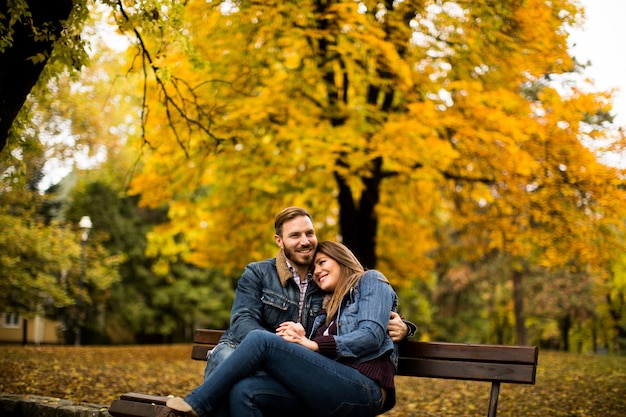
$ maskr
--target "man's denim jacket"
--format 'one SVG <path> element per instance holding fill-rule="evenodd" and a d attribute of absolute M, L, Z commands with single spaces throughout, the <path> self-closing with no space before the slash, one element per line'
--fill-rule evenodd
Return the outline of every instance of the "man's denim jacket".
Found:
<path fill-rule="evenodd" d="M 398 358 L 397 346 L 393 342 L 387 331 L 391 311 L 397 312 L 398 302 L 397 295 L 385 277 L 379 271 L 369 269 L 343 299 L 338 315 L 337 323 L 338 333 L 335 337 L 337 348 L 337 355 L 336 360 L 347 360 L 352 362 L 359 363 L 374 359 L 391 350 L 391 360 L 397 368 Z M 310 335 L 311 339 L 326 317 L 325 313 L 321 314 L 316 320 Z"/>
<path fill-rule="evenodd" d="M 235 348 L 252 329 L 264 329 L 274 332 L 281 323 L 288 321 L 301 322 L 307 333 L 311 330 L 314 320 L 322 308 L 322 302 L 325 294 L 312 280 L 308 285 L 305 297 L 301 321 L 298 318 L 300 290 L 287 265 L 286 259 L 282 249 L 277 256 L 278 257 L 248 264 L 238 282 L 235 297 L 231 311 L 230 327 L 221 338 L 220 343 L 225 342 Z"/>

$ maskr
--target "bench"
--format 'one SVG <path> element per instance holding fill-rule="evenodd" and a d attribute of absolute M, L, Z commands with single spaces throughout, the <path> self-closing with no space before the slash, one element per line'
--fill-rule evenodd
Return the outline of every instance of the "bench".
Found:
<path fill-rule="evenodd" d="M 534 384 L 535 380 L 538 360 L 538 348 L 533 346 L 496 345 L 409 341 L 398 344 L 400 356 L 397 375 L 419 377 L 492 382 L 487 417 L 496 417 L 500 387 L 502 383 Z M 119 399 L 112 402 L 108 412 L 114 417 L 155 417 L 169 398 L 165 396 L 157 396 L 131 392 L 121 395 Z M 194 336 L 191 358 L 195 360 L 206 360 L 207 352 L 214 347 L 223 333 L 223 330 L 196 329 Z"/>

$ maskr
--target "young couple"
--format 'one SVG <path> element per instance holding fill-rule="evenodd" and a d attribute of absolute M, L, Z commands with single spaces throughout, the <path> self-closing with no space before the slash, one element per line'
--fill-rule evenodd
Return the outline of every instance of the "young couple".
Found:
<path fill-rule="evenodd" d="M 159 417 L 184 415 L 205 417 L 222 416 L 323 416 L 330 415 L 353 416 L 373 416 L 391 409 L 395 403 L 394 377 L 397 360 L 395 342 L 411 336 L 415 329 L 412 324 L 402 321 L 397 313 L 397 297 L 386 278 L 376 270 L 365 270 L 350 250 L 340 243 L 325 241 L 318 243 L 310 214 L 301 208 L 291 207 L 280 212 L 275 219 L 275 241 L 281 249 L 277 257 L 248 265 L 239 281 L 231 314 L 231 325 L 209 357 L 203 383 L 184 398 L 171 398 Z"/>

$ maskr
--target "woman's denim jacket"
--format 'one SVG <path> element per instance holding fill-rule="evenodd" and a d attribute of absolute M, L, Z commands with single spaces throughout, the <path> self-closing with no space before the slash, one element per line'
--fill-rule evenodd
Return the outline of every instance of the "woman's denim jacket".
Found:
<path fill-rule="evenodd" d="M 335 337 L 337 348 L 337 355 L 336 360 L 346 360 L 359 363 L 374 359 L 391 350 L 392 363 L 397 367 L 398 359 L 397 347 L 393 342 L 387 331 L 391 311 L 397 312 L 398 302 L 396 294 L 386 278 L 379 272 L 375 270 L 368 270 L 344 298 L 338 313 L 337 325 L 338 333 Z M 311 339 L 326 317 L 325 313 L 321 314 L 316 319 L 310 334 Z"/>

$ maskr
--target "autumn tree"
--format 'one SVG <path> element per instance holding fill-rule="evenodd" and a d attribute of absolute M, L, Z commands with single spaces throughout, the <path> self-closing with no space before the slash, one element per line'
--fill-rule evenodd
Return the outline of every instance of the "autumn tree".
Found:
<path fill-rule="evenodd" d="M 573 2 L 511 2 L 494 6 L 492 2 L 344 2 L 340 1 L 244 2 L 188 2 L 184 8 L 162 8 L 161 17 L 181 24 L 179 31 L 142 25 L 143 14 L 127 9 L 119 17 L 142 29 L 142 51 L 153 51 L 148 61 L 155 77 L 145 77 L 150 112 L 145 120 L 146 167 L 133 183 L 133 192 L 141 193 L 143 204 L 156 206 L 169 202 L 171 221 L 158 229 L 151 242 L 165 252 L 177 251 L 193 262 L 206 265 L 225 262 L 242 263 L 268 250 L 268 227 L 249 230 L 249 224 L 268 224 L 268 216 L 285 204 L 297 203 L 315 208 L 322 236 L 338 234 L 369 267 L 381 267 L 399 284 L 436 270 L 435 248 L 448 259 L 452 250 L 471 262 L 495 250 L 510 254 L 517 310 L 518 340 L 525 342 L 522 283 L 526 262 L 558 266 L 582 254 L 599 268 L 606 265 L 605 249 L 616 242 L 610 230 L 624 214 L 619 207 L 623 199 L 617 171 L 599 164 L 593 154 L 581 144 L 580 136 L 602 139 L 605 118 L 595 116 L 611 112 L 608 95 L 571 90 L 563 95 L 550 80 L 577 69 L 567 50 L 567 25 L 575 24 L 579 11 Z M 454 241 L 441 242 L 437 230 L 450 227 Z M 240 246 L 249 250 L 237 257 L 229 256 Z"/>
<path fill-rule="evenodd" d="M 130 189 L 147 208 L 168 208 L 168 220 L 149 233 L 149 250 L 171 265 L 180 260 L 202 267 L 222 266 L 228 274 L 251 260 L 273 254 L 271 217 L 286 204 L 311 207 L 321 238 L 343 239 L 369 267 L 380 267 L 399 287 L 434 274 L 443 278 L 456 263 L 478 263 L 490 256 L 509 259 L 503 275 L 512 278 L 518 342 L 525 343 L 523 280 L 536 265 L 557 270 L 575 258 L 585 267 L 604 268 L 620 245 L 624 197 L 618 170 L 601 165 L 581 141 L 602 140 L 610 119 L 610 96 L 557 85 L 555 81 L 577 69 L 567 50 L 567 28 L 579 19 L 577 4 L 569 1 L 515 1 L 497 5 L 490 1 L 426 2 L 319 1 L 257 2 L 148 1 L 116 2 L 115 20 L 135 40 L 126 57 L 141 86 L 136 95 L 141 98 L 139 138 L 129 137 L 128 147 L 144 155 Z"/>
<path fill-rule="evenodd" d="M 137 207 L 138 196 L 128 196 L 125 192 L 130 177 L 140 162 L 139 153 L 122 146 L 139 136 L 141 100 L 131 78 L 126 77 L 126 63 L 122 58 L 93 27 L 106 21 L 95 19 L 99 12 L 95 11 L 92 20 L 87 20 L 83 35 L 90 41 L 90 66 L 82 68 L 79 74 L 59 69 L 50 79 L 41 79 L 27 101 L 17 125 L 36 136 L 26 141 L 22 135 L 22 143 L 37 143 L 38 137 L 49 158 L 65 158 L 66 163 L 73 160 L 74 170 L 59 184 L 47 190 L 48 218 L 77 219 L 86 214 L 90 215 L 102 237 L 101 244 L 110 253 L 119 256 L 115 272 L 120 279 L 103 294 L 89 290 L 93 302 L 85 306 L 85 343 L 112 341 L 121 342 L 151 342 L 189 339 L 195 326 L 206 322 L 222 328 L 227 322 L 232 288 L 231 280 L 217 269 L 202 269 L 178 259 L 167 261 L 146 252 L 146 237 L 153 226 L 166 220 L 167 205 L 154 210 Z M 74 305 L 57 309 L 68 321 L 76 316 Z M 42 170 L 39 163 L 23 163 L 24 169 Z M 87 290 L 95 289 L 88 283 Z M 19 161 L 12 161 L 19 168 Z"/>
<path fill-rule="evenodd" d="M 29 318 L 37 314 L 63 320 L 63 311 L 67 311 L 65 323 L 72 332 L 77 331 L 79 310 L 75 309 L 79 296 L 86 306 L 92 305 L 94 297 L 106 297 L 106 291 L 119 277 L 117 273 L 118 257 L 109 255 L 99 242 L 100 235 L 94 232 L 86 249 L 86 261 L 91 266 L 84 278 L 85 289 L 81 284 L 81 252 L 78 220 L 84 212 L 69 220 L 57 211 L 57 205 L 47 196 L 43 195 L 38 188 L 42 178 L 42 169 L 46 159 L 50 154 L 40 137 L 54 129 L 54 123 L 42 123 L 36 128 L 29 124 L 28 111 L 36 108 L 36 102 L 47 108 L 46 99 L 39 95 L 41 102 L 33 99 L 21 110 L 22 115 L 13 126 L 13 133 L 20 141 L 9 147 L 10 152 L 3 152 L 0 165 L 3 175 L 0 184 L 0 213 L 2 228 L 0 235 L 0 274 L 3 278 L 0 310 L 19 313 Z M 39 111 L 35 110 L 30 115 L 34 122 L 46 120 Z M 50 110 L 47 120 L 54 120 L 59 115 Z M 39 88 L 45 90 L 49 85 L 42 81 Z"/>
<path fill-rule="evenodd" d="M 0 274 L 3 278 L 0 283 L 0 311 L 14 312 L 29 318 L 39 315 L 63 320 L 72 334 L 76 331 L 77 326 L 85 325 L 84 312 L 78 309 L 77 299 L 81 300 L 83 306 L 91 306 L 98 297 L 106 297 L 106 292 L 119 278 L 117 267 L 120 261 L 119 257 L 109 255 L 100 243 L 100 236 L 94 232 L 85 253 L 85 263 L 90 266 L 86 273 L 81 270 L 81 261 L 80 233 L 77 218 L 73 224 L 57 219 L 46 221 L 44 197 L 36 193 L 29 193 L 19 189 L 4 189 L 0 190 L 0 221 L 3 226 L 0 235 Z"/>
<path fill-rule="evenodd" d="M 232 282 L 217 269 L 212 270 L 199 268 L 180 261 L 174 262 L 163 272 L 163 268 L 158 266 L 162 261 L 146 252 L 147 234 L 154 224 L 162 223 L 166 210 L 149 210 L 137 207 L 137 196 L 125 196 L 115 183 L 106 183 L 102 181 L 91 181 L 74 188 L 66 205 L 67 216 L 75 216 L 79 213 L 89 212 L 100 229 L 106 232 L 107 237 L 103 244 L 109 252 L 124 255 L 118 267 L 119 281 L 110 287 L 107 299 L 102 300 L 98 308 L 106 313 L 106 321 L 98 333 L 94 331 L 92 341 L 112 341 L 118 343 L 139 343 L 190 340 L 195 328 L 201 323 L 221 328 L 227 325 L 232 294 Z M 98 323 L 98 309 L 93 308 L 91 323 Z"/>

